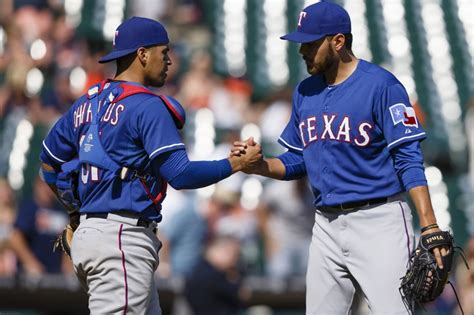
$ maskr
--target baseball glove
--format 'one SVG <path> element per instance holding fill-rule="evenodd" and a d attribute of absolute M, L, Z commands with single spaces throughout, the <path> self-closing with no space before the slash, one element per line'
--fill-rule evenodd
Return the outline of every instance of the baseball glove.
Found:
<path fill-rule="evenodd" d="M 69 223 L 58 236 L 55 241 L 53 247 L 53 251 L 55 251 L 59 248 L 66 254 L 71 258 L 71 245 L 74 232 L 73 227 Z"/>
<path fill-rule="evenodd" d="M 59 248 L 71 259 L 71 247 L 73 235 L 79 224 L 79 212 L 76 213 L 70 214 L 70 222 L 65 227 L 61 233 L 59 234 L 54 242 L 53 249 L 53 253 Z"/>
<path fill-rule="evenodd" d="M 455 249 L 459 249 L 459 247 L 455 247 L 452 235 L 448 232 L 444 231 L 439 231 L 421 236 L 418 246 L 412 254 L 410 258 L 409 267 L 405 276 L 401 278 L 401 285 L 399 289 L 403 300 L 408 309 L 413 313 L 416 305 L 420 305 L 435 300 L 443 291 L 445 285 L 448 281 L 448 277 L 452 267 Z M 432 251 L 436 247 L 440 248 L 443 247 L 447 248 L 447 254 L 442 256 L 443 268 L 442 270 L 437 265 L 435 257 Z"/>

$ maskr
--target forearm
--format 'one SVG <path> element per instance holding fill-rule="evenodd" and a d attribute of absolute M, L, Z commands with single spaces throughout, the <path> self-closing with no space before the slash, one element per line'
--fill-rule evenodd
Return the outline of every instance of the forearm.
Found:
<path fill-rule="evenodd" d="M 433 224 L 437 223 L 436 219 L 430 198 L 429 192 L 427 186 L 418 186 L 409 190 L 410 196 L 416 208 L 419 220 L 420 226 L 423 227 Z"/>
<path fill-rule="evenodd" d="M 250 168 L 244 170 L 244 172 L 251 174 L 255 174 L 271 178 L 282 180 L 290 180 L 297 179 L 303 177 L 306 173 L 306 169 L 303 156 L 295 153 L 291 151 L 287 151 L 276 158 L 266 158 L 264 159 L 254 166 Z"/>
<path fill-rule="evenodd" d="M 57 172 L 52 166 L 48 164 L 43 162 L 41 166 L 41 172 L 43 181 L 44 181 L 53 192 L 57 198 L 57 199 L 68 211 L 68 213 L 71 213 L 72 209 L 71 209 L 65 204 L 64 203 L 59 196 L 59 194 L 56 183 L 57 177 Z"/>
<path fill-rule="evenodd" d="M 420 143 L 417 141 L 406 143 L 405 142 L 391 151 L 395 169 L 406 190 L 409 191 L 413 188 L 419 186 L 426 186 L 427 183 L 424 171 L 423 159 L 420 147 Z"/>
<path fill-rule="evenodd" d="M 303 178 L 306 174 L 306 166 L 304 161 L 304 157 L 300 154 L 296 153 L 292 151 L 288 151 L 276 157 L 281 161 L 285 168 L 285 174 L 282 180 L 293 180 Z"/>
<path fill-rule="evenodd" d="M 262 157 L 261 152 L 261 147 L 258 145 L 253 145 L 248 148 L 247 154 L 239 156 L 232 155 L 225 159 L 214 161 L 189 161 L 188 157 L 184 149 L 177 150 L 164 153 L 156 157 L 152 162 L 153 173 L 166 179 L 173 188 L 178 189 L 194 189 L 208 186 L 228 177 L 234 173 L 242 170 L 245 168 L 253 168 L 256 163 L 259 163 Z"/>
<path fill-rule="evenodd" d="M 47 184 L 57 197 L 58 195 L 57 187 L 55 183 L 57 177 L 57 173 L 55 169 L 50 165 L 46 163 L 42 163 L 41 166 L 41 172 L 43 181 Z"/>
<path fill-rule="evenodd" d="M 227 158 L 222 160 L 214 161 L 190 161 L 182 172 L 176 176 L 169 182 L 172 187 L 176 189 L 194 189 L 208 186 L 230 176 L 234 171 Z"/>
<path fill-rule="evenodd" d="M 280 180 L 284 178 L 286 173 L 286 169 L 285 166 L 281 160 L 277 158 L 265 158 L 262 162 L 258 164 L 258 165 L 253 171 L 253 173 L 259 175 L 275 179 L 280 179 Z"/>

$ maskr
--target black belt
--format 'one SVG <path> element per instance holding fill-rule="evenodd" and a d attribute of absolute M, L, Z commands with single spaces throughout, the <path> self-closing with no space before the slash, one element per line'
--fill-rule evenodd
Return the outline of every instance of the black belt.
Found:
<path fill-rule="evenodd" d="M 86 215 L 86 219 L 93 218 L 100 218 L 107 219 L 109 214 L 110 213 L 87 213 Z M 136 226 L 139 226 L 147 228 L 151 226 L 154 222 L 152 221 L 141 218 L 138 218 Z M 115 213 L 115 214 L 120 215 L 119 213 Z"/>
<path fill-rule="evenodd" d="M 376 198 L 367 200 L 363 200 L 351 202 L 330 206 L 322 206 L 316 207 L 320 210 L 324 212 L 329 212 L 346 211 L 362 207 L 375 205 L 385 203 L 389 200 L 386 196 L 382 198 Z"/>

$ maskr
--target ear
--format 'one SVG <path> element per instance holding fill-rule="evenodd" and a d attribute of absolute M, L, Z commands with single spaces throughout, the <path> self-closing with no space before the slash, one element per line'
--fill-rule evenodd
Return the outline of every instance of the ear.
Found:
<path fill-rule="evenodd" d="M 139 60 L 142 64 L 146 64 L 148 60 L 149 56 L 149 52 L 147 48 L 143 47 L 139 47 L 137 51 L 137 56 Z"/>
<path fill-rule="evenodd" d="M 345 45 L 345 36 L 342 34 L 340 33 L 333 36 L 332 41 L 333 46 L 336 51 L 340 51 Z"/>

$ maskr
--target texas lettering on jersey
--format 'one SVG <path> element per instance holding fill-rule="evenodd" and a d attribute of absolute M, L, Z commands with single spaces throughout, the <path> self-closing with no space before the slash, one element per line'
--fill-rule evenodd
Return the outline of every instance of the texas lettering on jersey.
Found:
<path fill-rule="evenodd" d="M 338 121 L 336 122 L 337 114 L 323 114 L 321 118 L 315 116 L 309 117 L 299 123 L 299 127 L 300 135 L 302 142 L 305 147 L 312 142 L 320 140 L 341 141 L 354 144 L 361 147 L 368 145 L 370 141 L 369 133 L 373 126 L 367 122 L 363 122 L 359 124 L 355 124 L 347 115 Z M 319 135 L 317 126 L 320 124 L 324 124 L 324 129 Z M 351 130 L 356 130 L 356 133 L 351 133 Z"/>
<path fill-rule="evenodd" d="M 322 76 L 317 75 L 306 78 L 297 87 L 293 96 L 293 106 L 290 118 L 278 141 L 289 150 L 302 155 L 315 199 L 315 205 L 331 205 L 358 200 L 364 200 L 397 194 L 404 189 L 400 181 L 394 181 L 397 175 L 392 154 L 397 147 L 416 141 L 421 141 L 427 136 L 418 122 L 406 91 L 402 85 L 391 73 L 380 67 L 360 59 L 358 66 L 349 78 L 335 86 L 329 87 Z"/>

